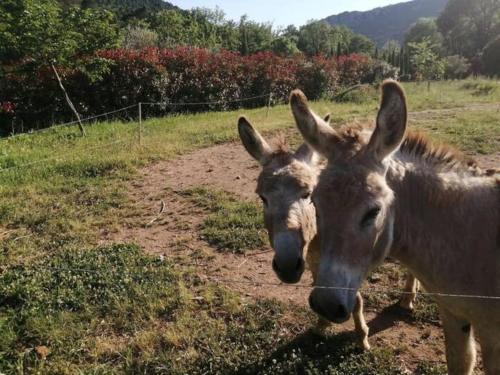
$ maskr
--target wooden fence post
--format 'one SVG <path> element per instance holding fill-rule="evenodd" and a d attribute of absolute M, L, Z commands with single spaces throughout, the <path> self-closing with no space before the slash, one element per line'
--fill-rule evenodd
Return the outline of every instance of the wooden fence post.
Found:
<path fill-rule="evenodd" d="M 143 134 L 142 136 L 143 131 L 142 116 L 142 104 L 143 103 L 139 102 L 138 107 L 139 125 L 139 146 L 142 147 L 143 139 L 142 141 Z"/>
<path fill-rule="evenodd" d="M 77 119 L 79 128 L 82 135 L 82 136 L 86 136 L 86 133 L 81 120 L 80 116 L 69 97 L 69 96 L 66 91 L 61 79 L 53 63 L 51 63 L 51 66 L 53 70 L 58 81 L 59 85 L 65 96 L 68 105 L 75 115 Z"/>
<path fill-rule="evenodd" d="M 270 92 L 268 102 L 266 116 L 267 119 L 269 116 L 270 109 L 272 101 L 272 92 Z"/>

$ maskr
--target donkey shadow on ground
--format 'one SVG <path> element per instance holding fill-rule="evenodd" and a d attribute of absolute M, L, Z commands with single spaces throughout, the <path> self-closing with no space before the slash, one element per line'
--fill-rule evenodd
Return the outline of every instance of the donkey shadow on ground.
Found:
<path fill-rule="evenodd" d="M 322 336 L 309 329 L 276 349 L 264 360 L 227 373 L 235 375 L 245 374 L 274 373 L 283 373 L 304 374 L 309 373 L 308 366 L 313 364 L 316 371 L 324 372 L 346 361 L 346 357 L 363 354 L 362 350 L 355 344 L 355 331 L 341 331 L 333 325 L 328 336 Z M 368 324 L 371 336 L 396 326 L 400 322 L 415 323 L 410 311 L 401 308 L 397 303 L 385 308 L 373 319 Z"/>

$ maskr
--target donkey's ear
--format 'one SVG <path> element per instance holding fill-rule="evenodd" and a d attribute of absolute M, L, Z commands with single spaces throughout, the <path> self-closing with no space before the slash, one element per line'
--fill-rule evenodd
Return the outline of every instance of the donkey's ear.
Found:
<path fill-rule="evenodd" d="M 266 162 L 271 155 L 272 151 L 269 145 L 264 139 L 253 127 L 243 115 L 238 121 L 238 129 L 240 138 L 244 146 L 248 153 L 262 165 Z"/>
<path fill-rule="evenodd" d="M 314 151 L 307 143 L 303 143 L 297 150 L 294 155 L 295 158 L 304 162 L 307 164 L 311 164 L 314 158 Z"/>
<path fill-rule="evenodd" d="M 374 153 L 376 159 L 381 161 L 387 156 L 398 149 L 404 137 L 407 121 L 407 108 L 405 94 L 401 86 L 396 81 L 388 80 L 382 84 L 382 97 L 380 109 L 377 118 L 376 128 L 369 142 L 368 149 Z"/>
<path fill-rule="evenodd" d="M 333 153 L 338 141 L 338 137 L 335 131 L 322 119 L 310 110 L 308 104 L 307 99 L 301 90 L 295 90 L 291 93 L 290 100 L 290 104 L 298 128 L 304 139 L 314 150 L 327 157 Z"/>

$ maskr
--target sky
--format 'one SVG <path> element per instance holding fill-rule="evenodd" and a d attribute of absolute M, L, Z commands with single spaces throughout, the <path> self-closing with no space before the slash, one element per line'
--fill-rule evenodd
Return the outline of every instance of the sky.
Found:
<path fill-rule="evenodd" d="M 262 22 L 272 22 L 275 27 L 284 26 L 291 24 L 298 26 L 305 24 L 308 20 L 315 19 L 320 19 L 346 11 L 352 11 L 356 10 L 361 11 L 406 1 L 409 0 L 170 0 L 168 1 L 184 9 L 189 9 L 193 7 L 203 7 L 214 8 L 218 6 L 224 11 L 229 19 L 239 20 L 240 16 L 246 14 L 252 20 Z"/>

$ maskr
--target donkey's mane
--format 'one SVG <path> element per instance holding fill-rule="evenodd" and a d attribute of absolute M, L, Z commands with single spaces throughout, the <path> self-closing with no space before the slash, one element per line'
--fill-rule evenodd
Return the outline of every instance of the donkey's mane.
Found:
<path fill-rule="evenodd" d="M 473 172 L 478 172 L 479 168 L 474 160 L 466 156 L 455 148 L 449 145 L 440 143 L 435 143 L 425 134 L 414 131 L 408 131 L 403 142 L 400 147 L 400 152 L 405 155 L 422 162 L 428 165 L 441 170 L 461 170 Z"/>

